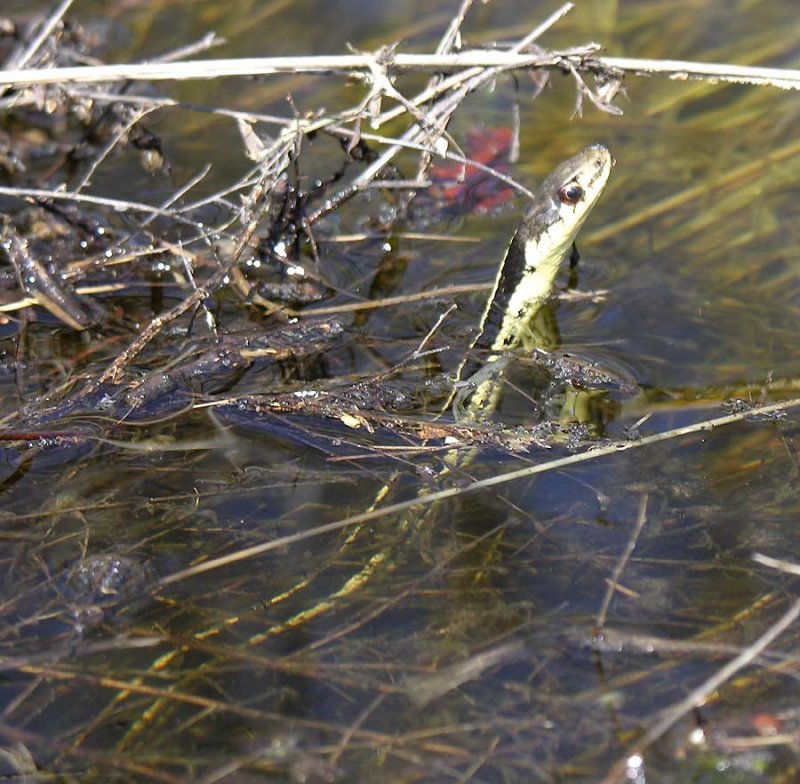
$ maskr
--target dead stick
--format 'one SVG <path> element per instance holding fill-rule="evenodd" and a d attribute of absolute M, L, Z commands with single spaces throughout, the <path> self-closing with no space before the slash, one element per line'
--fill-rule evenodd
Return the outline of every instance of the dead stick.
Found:
<path fill-rule="evenodd" d="M 565 60 L 579 70 L 620 71 L 638 74 L 663 74 L 675 79 L 704 79 L 754 85 L 769 85 L 785 89 L 800 90 L 800 70 L 690 61 L 611 57 L 588 57 L 589 49 L 538 53 L 527 53 L 497 50 L 470 50 L 448 54 L 422 54 L 396 53 L 384 65 L 390 72 L 413 71 L 455 72 L 467 68 L 500 68 L 504 70 L 563 66 Z M 234 76 L 256 76 L 299 73 L 319 74 L 364 72 L 369 70 L 377 55 L 371 54 L 352 54 L 269 58 L 248 58 L 190 61 L 167 64 L 153 63 L 35 69 L 6 70 L 0 73 L 0 85 L 21 87 L 52 84 L 114 82 L 129 80 L 145 80 L 149 81 L 207 79 Z"/>

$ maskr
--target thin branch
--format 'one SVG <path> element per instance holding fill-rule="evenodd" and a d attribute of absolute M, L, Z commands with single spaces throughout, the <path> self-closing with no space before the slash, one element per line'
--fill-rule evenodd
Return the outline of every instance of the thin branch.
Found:
<path fill-rule="evenodd" d="M 81 192 L 89 186 L 93 177 L 101 165 L 112 153 L 116 147 L 129 138 L 130 133 L 134 126 L 156 109 L 150 108 L 141 108 L 131 112 L 131 116 L 115 132 L 92 162 L 88 169 L 74 189 L 76 193 Z"/>
<path fill-rule="evenodd" d="M 5 66 L 6 69 L 20 69 L 28 63 L 55 29 L 65 14 L 73 4 L 74 0 L 62 0 L 42 26 L 39 32 L 23 52 L 17 57 L 13 57 Z"/>
<path fill-rule="evenodd" d="M 211 295 L 226 282 L 230 271 L 230 263 L 222 267 L 200 286 L 170 310 L 154 318 L 143 330 L 133 343 L 120 353 L 93 384 L 86 391 L 92 391 L 107 382 L 117 383 L 118 379 L 121 375 L 125 366 L 146 347 L 149 342 L 154 339 L 165 326 L 196 306 Z"/>
<path fill-rule="evenodd" d="M 782 559 L 778 559 L 759 553 L 753 553 L 752 558 L 757 563 L 789 574 L 800 575 L 800 565 Z"/>
<path fill-rule="evenodd" d="M 214 31 L 206 34 L 199 40 L 169 52 L 160 57 L 151 59 L 152 62 L 166 63 L 180 61 L 226 43 L 226 39 L 217 35 Z"/>
<path fill-rule="evenodd" d="M 635 58 L 599 57 L 593 61 L 602 69 L 622 71 L 639 75 L 664 74 L 675 80 L 702 79 L 714 82 L 721 81 L 738 84 L 759 85 L 768 85 L 784 89 L 800 90 L 800 70 L 753 66 L 747 66 L 725 63 L 705 63 L 693 61 L 666 60 Z"/>
<path fill-rule="evenodd" d="M 119 212 L 137 211 L 175 219 L 175 213 L 146 203 L 88 195 L 74 191 L 8 187 L 0 185 L 0 195 L 23 199 L 44 200 L 62 200 L 74 202 L 78 202 L 111 208 Z M 195 222 L 190 224 L 196 226 Z"/>
<path fill-rule="evenodd" d="M 462 284 L 433 289 L 424 290 L 413 294 L 401 295 L 372 300 L 365 300 L 337 305 L 309 308 L 299 311 L 287 310 L 287 315 L 307 318 L 341 314 L 347 312 L 356 312 L 377 309 L 420 301 L 450 300 L 454 295 L 467 294 L 488 291 L 493 287 L 493 283 L 482 283 L 480 284 Z"/>
<path fill-rule="evenodd" d="M 565 53 L 540 53 L 526 54 L 495 50 L 470 50 L 444 55 L 397 53 L 392 55 L 362 54 L 260 58 L 238 58 L 189 61 L 168 64 L 154 63 L 135 63 L 93 66 L 75 66 L 47 69 L 21 69 L 0 72 L 0 85 L 21 87 L 53 84 L 114 82 L 130 80 L 161 81 L 179 81 L 237 76 L 263 76 L 279 74 L 315 74 L 369 72 L 378 58 L 383 67 L 392 72 L 407 70 L 452 72 L 468 68 L 515 68 L 557 66 Z"/>
<path fill-rule="evenodd" d="M 450 52 L 454 49 L 461 49 L 461 28 L 468 12 L 472 5 L 474 0 L 462 0 L 462 4 L 457 13 L 452 19 L 448 28 L 438 45 L 436 49 L 436 54 L 442 54 Z"/>
<path fill-rule="evenodd" d="M 595 44 L 574 49 L 532 53 L 496 50 L 469 50 L 446 54 L 395 53 L 381 60 L 381 66 L 391 73 L 406 71 L 454 72 L 471 68 L 498 68 L 504 70 L 563 67 L 567 63 L 579 70 L 623 72 L 641 75 L 663 74 L 675 79 L 703 79 L 753 85 L 769 85 L 784 89 L 800 90 L 800 70 L 730 64 L 689 61 L 593 56 L 597 49 Z M 358 54 L 262 58 L 240 58 L 191 61 L 167 64 L 153 63 L 68 67 L 48 69 L 19 69 L 0 72 L 0 85 L 20 87 L 51 84 L 114 82 L 129 80 L 145 80 L 149 81 L 206 79 L 236 76 L 261 76 L 281 74 L 315 74 L 368 72 L 375 66 L 377 54 Z"/>
<path fill-rule="evenodd" d="M 615 567 L 595 623 L 597 633 L 601 633 L 606 621 L 609 606 L 619 583 L 619 579 L 633 552 L 647 518 L 648 493 L 644 493 L 640 498 L 639 506 L 636 523 L 624 551 Z"/>

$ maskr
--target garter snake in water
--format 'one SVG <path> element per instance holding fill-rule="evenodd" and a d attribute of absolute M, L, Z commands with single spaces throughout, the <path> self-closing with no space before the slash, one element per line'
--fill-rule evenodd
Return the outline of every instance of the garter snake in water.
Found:
<path fill-rule="evenodd" d="M 457 372 L 457 381 L 444 409 L 459 400 L 459 382 L 465 379 L 474 379 L 468 403 L 459 418 L 481 422 L 497 408 L 502 387 L 497 373 L 491 373 L 491 364 L 508 352 L 521 347 L 529 351 L 539 347 L 535 325 L 537 315 L 552 293 L 559 268 L 572 249 L 577 235 L 586 218 L 605 188 L 613 164 L 609 151 L 601 145 L 593 145 L 558 166 L 543 182 L 510 243 L 498 272 L 475 338 Z M 470 358 L 476 352 L 488 352 L 486 366 L 490 372 L 480 373 Z"/>
<path fill-rule="evenodd" d="M 521 348 L 530 351 L 540 346 L 535 325 L 537 316 L 552 293 L 560 266 L 570 254 L 578 232 L 605 188 L 613 162 L 609 152 L 603 145 L 593 145 L 556 167 L 539 188 L 511 241 L 499 269 L 476 335 L 456 373 L 456 383 L 443 409 L 453 408 L 458 418 L 466 423 L 476 423 L 487 420 L 496 409 L 502 395 L 504 358 L 513 350 Z M 339 589 L 310 608 L 265 632 L 264 638 L 301 625 L 333 608 L 337 601 L 351 595 L 369 582 L 377 570 L 391 559 L 395 548 L 390 545 L 375 553 L 364 566 Z M 443 467 L 436 477 L 440 482 L 455 468 L 462 468 L 471 463 L 477 453 L 476 446 L 462 450 L 452 449 L 445 454 Z M 434 517 L 435 503 L 420 517 L 403 517 L 395 530 L 402 535 L 421 528 Z M 375 509 L 391 490 L 391 481 L 381 488 L 369 509 Z M 349 548 L 359 535 L 359 529 L 351 532 L 343 546 Z M 475 355 L 484 355 L 482 368 L 475 364 Z"/>
<path fill-rule="evenodd" d="M 457 383 L 445 406 L 461 410 L 457 415 L 466 422 L 481 422 L 489 418 L 498 405 L 502 391 L 502 371 L 505 355 L 517 348 L 532 350 L 538 345 L 536 319 L 553 290 L 556 276 L 562 262 L 569 254 L 577 234 L 605 187 L 613 161 L 607 149 L 596 144 L 558 166 L 541 185 L 508 247 L 474 339 L 457 371 Z M 389 570 L 402 546 L 409 546 L 410 533 L 424 530 L 438 504 L 433 504 L 421 515 L 405 515 L 395 524 L 396 544 L 384 544 L 337 589 L 311 606 L 248 637 L 247 644 L 254 647 L 273 637 L 301 627 L 335 608 L 339 603 L 363 589 L 377 573 Z M 441 483 L 453 469 L 467 466 L 478 452 L 473 445 L 465 450 L 448 450 L 437 478 Z M 294 598 L 315 580 L 313 573 L 261 604 L 267 612 Z M 171 701 L 161 697 L 129 730 L 123 744 L 131 743 Z M 180 647 L 158 659 L 152 669 L 161 671 L 184 650 Z M 383 486 L 370 506 L 376 508 L 391 490 L 390 482 Z M 340 551 L 348 550 L 358 538 L 362 529 L 355 529 L 344 542 Z M 215 624 L 196 636 L 204 640 L 220 631 L 223 625 Z M 484 355 L 483 367 L 474 372 L 476 356 Z M 229 628 L 235 619 L 223 624 Z"/>

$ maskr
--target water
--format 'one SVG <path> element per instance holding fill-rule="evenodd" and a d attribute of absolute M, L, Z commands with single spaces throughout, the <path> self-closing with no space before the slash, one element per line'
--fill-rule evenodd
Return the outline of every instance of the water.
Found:
<path fill-rule="evenodd" d="M 769 627 L 795 598 L 795 581 L 752 562 L 753 551 L 791 560 L 797 551 L 796 418 L 747 420 L 620 452 L 450 499 L 443 504 L 313 533 L 369 509 L 386 480 L 396 478 L 380 508 L 436 489 L 442 436 L 426 407 L 442 396 L 484 305 L 481 292 L 463 296 L 430 339 L 428 360 L 407 360 L 454 298 L 341 314 L 323 349 L 278 365 L 259 355 L 249 369 L 186 377 L 121 429 L 106 429 L 114 406 L 53 423 L 52 444 L 3 449 L 1 654 L 7 675 L 0 689 L 8 772 L 36 769 L 88 781 L 598 781 L 633 748 L 639 733 Z M 581 234 L 577 290 L 608 292 L 598 298 L 561 301 L 551 312 L 557 351 L 610 376 L 602 394 L 575 396 L 575 409 L 591 412 L 583 437 L 593 444 L 643 437 L 723 415 L 726 400 L 787 400 L 796 396 L 798 276 L 796 100 L 779 90 L 629 78 L 620 118 L 586 107 L 575 119 L 573 79 L 556 74 L 536 101 L 526 76 L 469 98 L 449 129 L 461 141 L 472 127 L 506 126 L 519 97 L 522 129 L 520 159 L 511 174 L 531 187 L 559 161 L 592 142 L 606 143 L 618 161 L 607 192 Z M 99 34 L 109 61 L 150 57 L 215 31 L 228 41 L 213 57 L 337 53 L 405 39 L 408 50 L 430 51 L 456 9 L 450 4 L 241 3 L 128 6 L 77 6 L 74 14 Z M 521 200 L 488 215 L 447 215 L 428 210 L 382 234 L 386 199 L 358 199 L 315 229 L 327 293 L 320 307 L 490 280 L 524 206 Z M 792 628 L 762 660 L 644 750 L 646 780 L 717 782 L 732 768 L 746 781 L 793 781 L 796 753 L 782 737 L 795 729 Z M 546 37 L 548 47 L 602 40 L 614 55 L 794 66 L 798 53 L 790 3 L 585 3 Z M 27 326 L 20 365 L 14 324 L 4 328 L 2 389 L 10 428 L 22 403 L 46 392 L 57 402 L 103 369 L 180 290 L 166 275 L 153 288 L 106 299 L 117 320 L 102 333 L 72 334 L 51 317 Z M 193 199 L 227 187 L 250 168 L 232 120 L 184 110 L 151 115 L 144 122 L 161 137 L 170 173 L 146 174 L 129 147 L 112 157 L 92 179 L 92 193 L 159 203 L 211 162 Z M 180 100 L 287 116 L 287 91 L 299 112 L 350 107 L 365 90 L 338 77 L 163 84 L 156 88 Z M 561 445 L 531 446 L 529 429 L 509 435 L 488 429 L 480 458 L 445 488 L 577 453 Z M 467 26 L 470 43 L 517 39 L 554 8 L 494 3 L 472 9 Z M 136 359 L 127 381 L 195 360 L 211 342 L 200 325 L 190 341 L 183 321 Z M 500 416 L 509 426 L 531 425 L 530 399 L 543 372 L 524 360 L 509 371 L 518 391 L 507 394 Z M 274 349 L 269 321 L 231 298 L 215 303 L 223 322 Z M 194 401 L 283 392 L 282 410 L 186 409 Z M 308 179 L 329 177 L 342 160 L 337 144 L 320 136 L 305 150 Z M 592 647 L 605 592 L 644 510 L 645 519 L 607 610 L 608 646 Z M 344 419 L 321 416 L 320 394 L 332 391 L 355 402 Z M 194 576 L 184 571 L 226 554 L 240 557 Z M 353 396 L 353 382 L 381 375 L 384 381 Z M 564 415 L 564 389 L 548 404 L 550 417 Z M 336 242 L 358 231 L 370 235 L 364 241 Z M 131 218 L 117 217 L 111 228 L 136 226 Z M 410 93 L 422 79 L 398 83 Z"/>

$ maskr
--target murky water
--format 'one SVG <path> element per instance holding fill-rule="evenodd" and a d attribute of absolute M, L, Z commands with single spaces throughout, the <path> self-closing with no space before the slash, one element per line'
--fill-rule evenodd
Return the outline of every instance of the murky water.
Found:
<path fill-rule="evenodd" d="M 548 417 L 586 419 L 581 444 L 532 446 L 526 430 L 542 371 L 530 358 L 512 366 L 498 425 L 475 463 L 437 483 L 443 443 L 392 429 L 392 421 L 428 424 L 481 314 L 485 292 L 462 296 L 430 338 L 431 357 L 410 359 L 454 297 L 341 314 L 322 351 L 277 366 L 260 357 L 244 372 L 182 383 L 120 437 L 101 428 L 105 409 L 58 423 L 53 445 L 7 446 L 0 460 L 2 596 L 0 727 L 6 751 L 0 770 L 91 781 L 600 781 L 662 714 L 771 626 L 795 598 L 796 580 L 752 562 L 753 551 L 792 561 L 798 552 L 797 417 L 755 418 L 597 457 L 586 451 L 723 416 L 726 401 L 772 402 L 797 396 L 799 283 L 797 99 L 793 92 L 629 77 L 621 118 L 587 107 L 574 119 L 574 81 L 558 73 L 535 102 L 526 76 L 468 99 L 449 130 L 460 141 L 472 127 L 508 127 L 515 100 L 521 112 L 521 159 L 510 172 L 531 187 L 559 161 L 592 142 L 606 143 L 618 161 L 607 192 L 582 232 L 577 278 L 563 274 L 559 288 L 602 295 L 563 299 L 551 308 L 553 351 L 610 379 L 572 398 L 564 387 L 549 402 Z M 317 54 L 370 49 L 399 40 L 414 51 L 430 51 L 457 8 L 451 3 L 78 3 L 73 13 L 99 35 L 109 61 L 152 57 L 215 31 L 227 40 L 212 56 Z M 486 214 L 453 215 L 422 208 L 388 234 L 378 230 L 387 200 L 379 195 L 350 205 L 316 228 L 321 274 L 331 293 L 309 309 L 491 280 L 524 205 L 521 200 Z M 630 781 L 717 782 L 732 768 L 746 782 L 795 780 L 796 633 L 790 628 L 767 656 L 718 690 L 703 708 L 687 711 L 645 754 L 644 772 L 628 771 Z M 797 13 L 791 2 L 585 2 L 541 42 L 556 48 L 598 39 L 615 55 L 795 66 Z M 233 121 L 183 109 L 149 117 L 171 167 L 168 176 L 147 174 L 127 149 L 98 171 L 90 192 L 157 204 L 211 163 L 195 199 L 226 187 L 249 169 Z M 24 402 L 104 368 L 163 305 L 150 290 L 121 304 L 118 325 L 100 346 L 45 319 L 28 325 L 21 351 L 14 325 L 3 327 L 3 414 L 12 418 Z M 299 112 L 351 106 L 364 89 L 337 76 L 162 84 L 156 89 L 183 101 L 288 116 L 287 92 Z M 266 392 L 340 390 L 378 376 L 382 398 L 365 392 L 364 405 L 385 413 L 385 425 L 322 417 L 316 408 L 279 411 L 230 406 L 182 410 L 191 403 Z M 550 4 L 494 2 L 471 10 L 466 26 L 470 43 L 516 40 L 554 9 Z M 361 523 L 325 526 L 431 492 L 584 453 L 584 461 Z M 338 145 L 322 137 L 307 156 L 309 179 L 330 177 L 341 160 Z M 642 524 L 607 611 L 608 645 L 592 644 L 604 597 L 639 520 Z M 197 346 L 169 347 L 168 334 L 135 368 L 143 376 Z M 260 551 L 195 575 L 183 570 L 249 548 Z M 107 440 L 57 441 L 79 425 Z M 241 304 L 225 300 L 219 312 L 240 318 Z M 31 8 L 9 4 L 10 17 Z M 359 231 L 366 240 L 339 242 Z"/>

